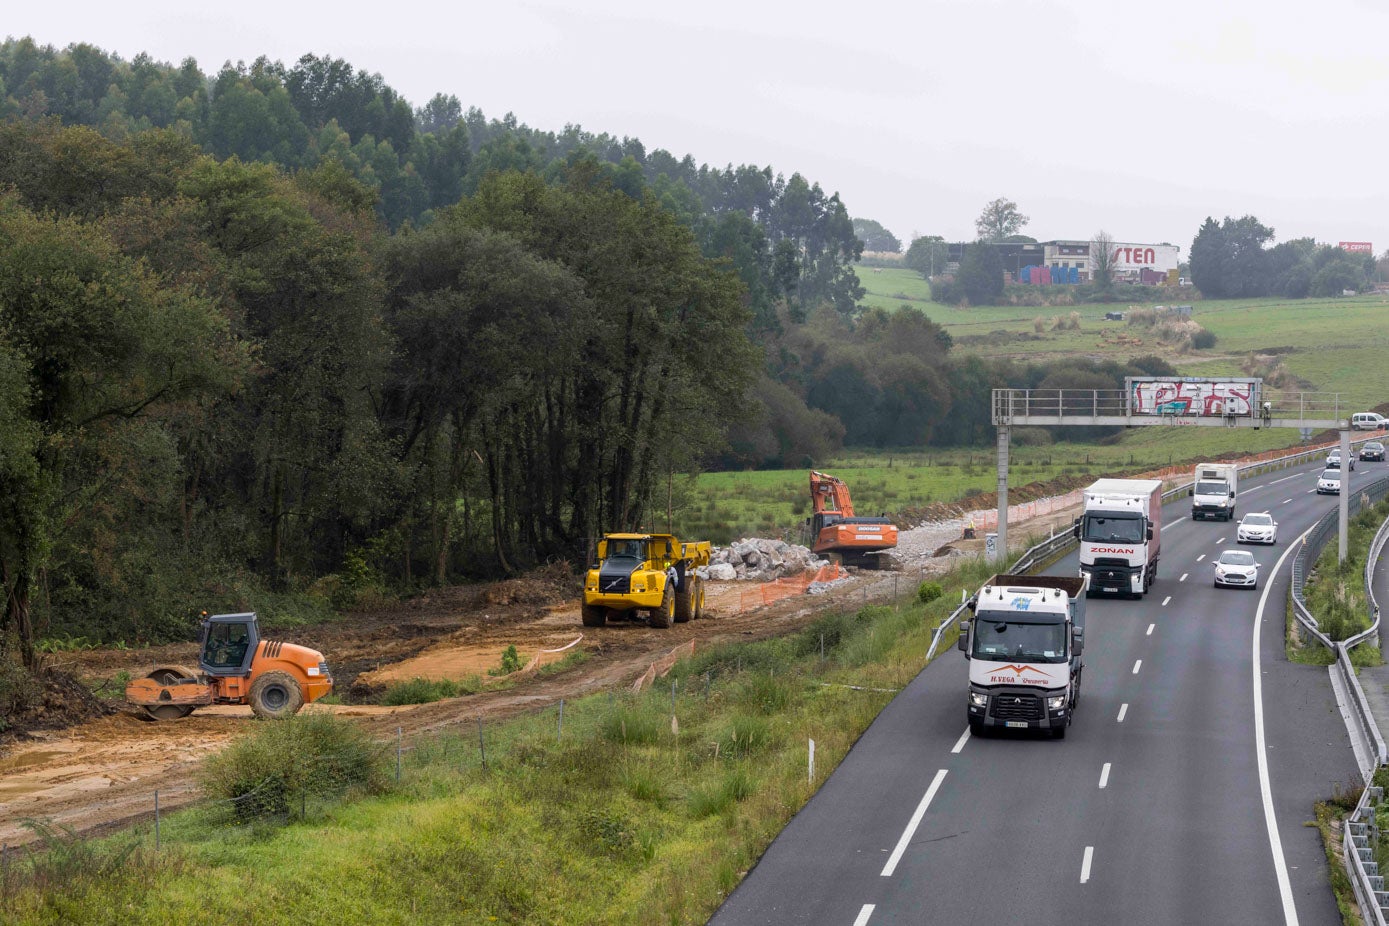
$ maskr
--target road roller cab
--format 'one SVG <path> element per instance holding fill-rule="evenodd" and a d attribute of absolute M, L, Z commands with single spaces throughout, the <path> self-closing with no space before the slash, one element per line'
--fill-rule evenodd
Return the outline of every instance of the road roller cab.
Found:
<path fill-rule="evenodd" d="M 291 716 L 305 704 L 331 693 L 333 682 L 322 653 L 307 647 L 262 639 L 254 612 L 204 616 L 197 673 L 181 666 L 160 666 L 127 686 L 127 699 L 156 719 L 174 719 L 185 716 L 197 707 L 210 704 L 249 704 L 256 715 L 265 718 Z"/>

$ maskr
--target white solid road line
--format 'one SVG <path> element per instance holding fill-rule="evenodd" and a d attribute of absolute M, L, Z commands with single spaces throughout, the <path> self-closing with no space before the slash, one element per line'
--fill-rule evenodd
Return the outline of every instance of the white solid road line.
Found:
<path fill-rule="evenodd" d="M 1140 659 L 1135 662 L 1132 672 L 1132 674 L 1138 674 L 1140 670 L 1142 664 L 1142 660 Z"/>
<path fill-rule="evenodd" d="M 1163 524 L 1163 528 L 1165 529 L 1169 528 L 1174 525 L 1188 519 L 1184 516 L 1176 519 L 1170 522 Z"/>
<path fill-rule="evenodd" d="M 971 736 L 970 729 L 967 727 L 962 735 L 951 750 L 952 754 L 957 754 L 961 752 L 964 746 Z"/>
<path fill-rule="evenodd" d="M 1145 634 L 1145 635 L 1150 636 L 1155 628 L 1155 624 L 1150 623 Z M 1165 605 L 1168 602 L 1165 600 L 1163 604 Z M 1168 599 L 1170 601 L 1170 595 Z"/>
<path fill-rule="evenodd" d="M 1274 583 L 1266 580 L 1253 621 L 1252 642 L 1252 673 L 1257 765 L 1262 802 L 1286 924 L 1296 926 L 1298 918 L 1272 800 L 1265 735 L 1262 696 L 1260 632 L 1264 609 Z M 1293 542 L 1278 560 L 1270 576 L 1276 575 L 1292 552 L 1300 547 L 1302 540 L 1310 533 L 1311 528 Z"/>
<path fill-rule="evenodd" d="M 919 804 L 881 873 L 882 877 L 888 877 L 893 874 L 923 817 L 947 773 L 947 769 L 940 769 Z"/>
<path fill-rule="evenodd" d="M 1306 474 L 1300 473 L 1286 476 L 1266 484 L 1268 486 L 1279 484 L 1279 483 L 1293 479 L 1300 478 Z"/>
<path fill-rule="evenodd" d="M 875 908 L 874 904 L 865 904 L 862 908 L 858 916 L 854 922 L 854 926 L 866 926 Z"/>
<path fill-rule="evenodd" d="M 1117 722 L 1122 723 L 1126 715 L 1128 708 L 1128 703 L 1122 703 L 1117 718 Z"/>
<path fill-rule="evenodd" d="M 1084 851 L 1082 866 L 1080 877 L 1080 883 L 1084 884 L 1088 882 L 1090 876 L 1093 854 L 1093 846 L 1087 846 Z"/>
<path fill-rule="evenodd" d="M 1105 763 L 1102 768 L 1098 787 L 1104 790 L 1107 786 L 1109 776 L 1111 768 L 1111 763 Z"/>
<path fill-rule="evenodd" d="M 1179 579 L 1179 582 L 1184 582 L 1188 576 L 1188 573 L 1183 573 Z"/>

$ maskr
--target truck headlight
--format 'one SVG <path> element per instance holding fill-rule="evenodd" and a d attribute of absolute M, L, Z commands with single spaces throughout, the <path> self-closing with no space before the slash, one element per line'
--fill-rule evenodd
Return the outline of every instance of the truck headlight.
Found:
<path fill-rule="evenodd" d="M 976 692 L 970 692 L 970 702 L 972 706 L 983 708 L 987 706 L 988 696 L 986 693 Z"/>
<path fill-rule="evenodd" d="M 1222 508 L 1227 507 L 1227 502 L 1224 500 L 1222 500 L 1217 503 L 1219 508 L 1220 507 Z"/>
<path fill-rule="evenodd" d="M 633 592 L 640 593 L 645 592 L 645 587 L 644 583 L 633 584 L 632 588 Z"/>
<path fill-rule="evenodd" d="M 1054 696 L 1050 696 L 1046 699 L 1049 710 L 1054 711 L 1058 711 L 1065 707 L 1066 699 L 1066 694 Z"/>

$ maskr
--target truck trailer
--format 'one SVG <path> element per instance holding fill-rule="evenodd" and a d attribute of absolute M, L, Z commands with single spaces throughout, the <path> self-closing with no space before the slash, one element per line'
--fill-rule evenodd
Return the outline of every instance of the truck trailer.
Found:
<path fill-rule="evenodd" d="M 1086 578 L 1000 574 L 989 579 L 969 603 L 974 619 L 962 624 L 958 646 L 969 662 L 967 716 L 971 733 L 977 735 L 991 728 L 1048 731 L 1057 739 L 1065 736 L 1079 698 L 1083 661 Z"/>
<path fill-rule="evenodd" d="M 1076 519 L 1073 530 L 1079 541 L 1079 573 L 1090 580 L 1087 595 L 1109 594 L 1141 598 L 1156 579 L 1160 550 L 1162 482 L 1158 480 L 1100 479 L 1083 491 L 1083 513 Z"/>
<path fill-rule="evenodd" d="M 1195 469 L 1192 492 L 1192 521 L 1210 518 L 1228 521 L 1233 519 L 1236 505 L 1238 474 L 1238 465 L 1231 463 L 1201 463 Z"/>

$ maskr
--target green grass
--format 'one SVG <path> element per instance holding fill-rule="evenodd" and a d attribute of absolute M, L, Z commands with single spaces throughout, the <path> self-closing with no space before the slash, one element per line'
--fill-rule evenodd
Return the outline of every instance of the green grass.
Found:
<path fill-rule="evenodd" d="M 11 860 L 0 894 L 6 924 L 223 922 L 292 923 L 328 919 L 338 922 L 502 924 L 658 924 L 705 921 L 891 698 L 917 673 L 933 628 L 990 569 L 976 560 L 941 580 L 946 594 L 925 606 L 911 600 L 832 615 L 793 636 L 702 651 L 642 694 L 601 694 L 566 704 L 562 739 L 554 709 L 486 729 L 487 763 L 484 769 L 473 730 L 410 743 L 398 784 L 389 754 L 384 795 L 330 798 L 313 794 L 285 800 L 281 817 L 233 825 L 215 804 L 165 817 L 158 855 L 148 825 L 105 840 L 86 841 L 58 877 L 42 876 L 43 854 Z M 807 740 L 816 740 L 815 780 L 807 778 Z"/>
<path fill-rule="evenodd" d="M 907 268 L 874 268 L 861 266 L 855 268 L 861 284 L 866 289 L 866 295 L 861 301 L 861 305 L 894 311 L 904 305 L 911 305 L 934 317 L 935 310 L 941 308 L 938 304 L 931 301 L 930 285 L 921 274 Z"/>

